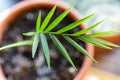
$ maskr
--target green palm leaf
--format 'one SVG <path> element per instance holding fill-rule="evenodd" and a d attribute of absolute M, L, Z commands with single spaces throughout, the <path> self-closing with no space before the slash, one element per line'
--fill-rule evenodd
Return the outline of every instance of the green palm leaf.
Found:
<path fill-rule="evenodd" d="M 21 46 L 32 45 L 32 40 L 26 40 L 24 41 L 23 41 L 11 44 L 8 45 L 0 48 L 0 51 L 11 48 L 17 47 Z"/>
<path fill-rule="evenodd" d="M 43 52 L 45 56 L 49 69 L 50 67 L 50 56 L 48 44 L 46 39 L 45 35 L 41 33 L 40 35 L 41 39 L 41 41 Z"/>
<path fill-rule="evenodd" d="M 80 52 L 87 56 L 92 60 L 96 62 L 97 62 L 87 51 L 76 42 L 69 37 L 67 36 L 62 36 L 73 46 Z"/>
<path fill-rule="evenodd" d="M 86 29 L 73 33 L 72 36 L 79 36 L 86 33 L 91 30 L 92 30 L 103 22 L 105 20 L 103 20 L 90 27 Z"/>
<path fill-rule="evenodd" d="M 37 33 L 33 32 L 26 32 L 28 33 L 23 33 L 24 36 L 33 36 Z"/>
<path fill-rule="evenodd" d="M 95 15 L 93 14 L 90 15 L 82 19 L 72 23 L 68 25 L 57 31 L 57 33 L 61 34 L 62 33 L 70 30 L 76 27 L 84 22 L 88 20 Z"/>
<path fill-rule="evenodd" d="M 96 45 L 94 46 L 98 46 L 102 48 L 109 49 L 113 49 L 100 43 L 98 41 L 91 37 L 85 36 L 81 36 L 77 38 L 79 38 L 79 39 L 85 42 L 86 42 Z"/>
<path fill-rule="evenodd" d="M 109 42 L 108 41 L 97 38 L 92 38 L 101 44 L 103 44 L 107 46 L 115 47 L 119 47 L 120 46 L 113 43 Z"/>
<path fill-rule="evenodd" d="M 57 26 L 55 25 L 58 25 L 67 15 L 71 10 L 72 9 L 74 5 L 70 7 L 70 8 L 65 11 L 52 22 L 45 31 L 45 32 L 49 32 Z"/>
<path fill-rule="evenodd" d="M 32 52 L 32 56 L 34 59 L 35 53 L 36 53 L 39 42 L 39 33 L 36 33 L 33 39 Z"/>
<path fill-rule="evenodd" d="M 56 9 L 56 6 L 54 6 L 50 12 L 48 14 L 42 24 L 40 30 L 40 32 L 44 30 L 48 24 L 50 20 Z"/>
<path fill-rule="evenodd" d="M 36 32 L 39 32 L 41 23 L 41 12 L 39 12 L 36 23 Z"/>
<path fill-rule="evenodd" d="M 50 34 L 50 36 L 53 42 L 57 47 L 58 49 L 67 60 L 73 67 L 75 70 L 76 68 L 69 55 L 68 54 L 68 53 L 64 47 L 61 43 L 55 36 Z"/>
<path fill-rule="evenodd" d="M 92 37 L 97 37 L 104 36 L 116 33 L 118 31 L 107 31 L 105 32 L 100 32 L 87 35 L 87 36 Z"/>

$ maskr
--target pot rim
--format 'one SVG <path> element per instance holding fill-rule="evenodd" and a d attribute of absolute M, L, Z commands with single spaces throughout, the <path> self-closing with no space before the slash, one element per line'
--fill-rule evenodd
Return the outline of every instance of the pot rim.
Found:
<path fill-rule="evenodd" d="M 0 43 L 2 40 L 2 36 L 4 32 L 7 28 L 7 27 L 11 21 L 12 21 L 19 15 L 23 12 L 37 7 L 42 8 L 40 7 L 50 8 L 57 4 L 57 9 L 61 9 L 59 10 L 64 11 L 70 7 L 69 5 L 61 1 L 53 0 L 24 0 L 26 1 L 22 1 L 18 3 L 12 7 L 8 9 L 8 10 L 3 13 L 4 15 L 7 11 L 7 14 L 2 21 L 1 19 L 0 22 L 0 26 L 1 24 L 0 28 L 1 32 L 0 30 Z M 89 60 L 89 58 L 85 56 L 83 63 L 83 64 L 78 72 L 78 73 L 73 80 L 82 80 L 84 77 L 92 62 L 90 58 Z M 82 18 L 81 15 L 76 11 L 78 10 L 72 9 L 68 15 L 68 16 L 74 20 L 78 20 Z M 86 43 L 85 42 L 85 47 L 88 52 L 93 56 L 94 56 L 94 49 L 93 45 Z M 87 24 L 84 24 L 80 25 L 81 30 L 82 29 L 85 29 L 86 25 Z M 87 34 L 89 34 L 88 32 Z"/>
<path fill-rule="evenodd" d="M 0 66 L 0 80 L 7 80 L 4 75 L 2 69 L 1 64 Z"/>

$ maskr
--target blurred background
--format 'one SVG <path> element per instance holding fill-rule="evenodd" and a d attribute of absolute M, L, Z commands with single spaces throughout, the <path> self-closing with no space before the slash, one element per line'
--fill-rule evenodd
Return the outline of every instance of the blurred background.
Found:
<path fill-rule="evenodd" d="M 88 26 L 92 25 L 93 24 L 97 21 L 104 19 L 105 19 L 105 22 L 101 25 L 92 31 L 92 32 L 96 32 L 112 30 L 120 30 L 120 0 L 68 0 L 62 0 L 64 1 L 71 5 L 71 4 L 76 3 L 75 8 L 79 11 L 82 16 L 87 16 L 89 14 L 95 13 L 95 17 L 90 20 L 87 22 Z M 96 48 L 95 52 L 96 52 L 95 58 L 98 62 L 99 63 L 94 63 L 92 68 L 91 69 L 88 73 L 88 77 L 86 77 L 86 80 L 120 80 L 120 60 L 119 62 L 120 54 L 120 48 L 115 48 L 111 51 L 109 51 L 101 49 Z M 0 0 L 0 14 L 4 11 L 11 7 L 18 2 L 22 1 L 20 0 Z M 120 46 L 120 43 L 118 43 L 119 44 Z"/>

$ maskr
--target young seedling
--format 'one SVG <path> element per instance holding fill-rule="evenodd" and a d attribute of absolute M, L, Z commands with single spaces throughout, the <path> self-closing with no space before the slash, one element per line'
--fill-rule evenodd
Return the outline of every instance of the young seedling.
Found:
<path fill-rule="evenodd" d="M 50 69 L 50 55 L 48 43 L 46 37 L 46 35 L 49 35 L 51 39 L 55 45 L 61 53 L 72 66 L 75 70 L 76 68 L 67 51 L 65 48 L 56 36 L 57 35 L 62 36 L 67 42 L 71 44 L 71 46 L 75 47 L 76 49 L 77 50 L 86 56 L 87 56 L 94 61 L 97 62 L 88 52 L 75 41 L 70 37 L 74 37 L 78 39 L 79 40 L 90 43 L 94 45 L 99 47 L 109 49 L 113 49 L 110 47 L 119 47 L 119 46 L 110 42 L 97 38 L 97 37 L 115 33 L 117 31 L 111 31 L 95 33 L 91 34 L 85 35 L 84 34 L 92 30 L 102 23 L 103 21 L 104 20 L 100 21 L 92 26 L 88 27 L 87 29 L 81 30 L 77 32 L 68 34 L 67 32 L 75 28 L 81 24 L 88 20 L 94 16 L 94 14 L 92 14 L 80 20 L 74 22 L 66 26 L 65 26 L 57 31 L 52 32 L 53 29 L 66 17 L 73 7 L 74 6 L 72 6 L 61 14 L 54 20 L 50 23 L 50 21 L 52 17 L 53 16 L 56 9 L 56 6 L 54 6 L 51 11 L 50 11 L 42 23 L 41 20 L 41 16 L 42 16 L 41 12 L 39 12 L 36 24 L 36 30 L 35 32 L 31 32 L 23 33 L 24 36 L 31 36 L 31 39 L 29 40 L 24 41 L 11 44 L 0 48 L 0 51 L 10 48 L 22 46 L 29 45 L 33 46 L 32 47 L 32 56 L 34 59 L 35 53 L 36 53 L 39 42 L 41 42 L 42 49 L 48 66 Z"/>

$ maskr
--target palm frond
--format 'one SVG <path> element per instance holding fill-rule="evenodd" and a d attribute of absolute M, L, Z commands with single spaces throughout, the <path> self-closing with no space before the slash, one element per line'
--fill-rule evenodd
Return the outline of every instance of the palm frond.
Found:
<path fill-rule="evenodd" d="M 26 40 L 24 41 L 23 41 L 11 44 L 8 45 L 0 48 L 0 51 L 11 48 L 23 46 L 30 45 L 32 45 L 32 40 Z"/>
<path fill-rule="evenodd" d="M 45 32 L 49 32 L 57 26 L 55 25 L 58 25 L 67 15 L 71 10 L 72 9 L 74 5 L 72 6 L 68 9 L 65 11 L 60 15 L 49 25 L 45 31 Z"/>
<path fill-rule="evenodd" d="M 33 39 L 32 52 L 32 56 L 34 59 L 35 53 L 36 53 L 39 42 L 39 33 L 36 33 Z"/>
<path fill-rule="evenodd" d="M 48 14 L 42 24 L 40 30 L 40 32 L 44 30 L 48 24 L 56 9 L 56 6 L 54 6 L 50 12 Z"/>
<path fill-rule="evenodd" d="M 118 31 L 107 31 L 103 32 L 93 33 L 86 36 L 93 37 L 97 37 L 104 36 L 116 33 Z"/>
<path fill-rule="evenodd" d="M 41 12 L 39 10 L 39 12 L 36 23 L 36 32 L 39 32 L 41 23 Z"/>
<path fill-rule="evenodd" d="M 33 32 L 27 32 L 22 34 L 25 36 L 33 36 L 37 33 Z"/>
<path fill-rule="evenodd" d="M 80 52 L 84 54 L 84 55 L 89 57 L 89 58 L 97 63 L 97 62 L 87 51 L 76 42 L 69 37 L 67 36 L 62 36 L 73 46 Z"/>
<path fill-rule="evenodd" d="M 93 14 L 90 15 L 80 20 L 74 22 L 68 25 L 57 31 L 58 34 L 60 34 L 64 32 L 68 31 L 75 28 L 79 25 L 88 20 L 95 15 Z"/>
<path fill-rule="evenodd" d="M 90 43 L 95 45 L 96 46 L 107 49 L 113 49 L 100 43 L 93 38 L 91 37 L 85 36 L 81 36 L 78 38 L 82 41 Z"/>
<path fill-rule="evenodd" d="M 50 36 L 53 42 L 56 46 L 58 49 L 67 60 L 73 67 L 75 70 L 76 68 L 69 55 L 68 54 L 68 53 L 62 44 L 55 36 L 50 34 Z"/>
<path fill-rule="evenodd" d="M 92 30 L 103 22 L 105 20 L 101 20 L 101 21 L 90 27 L 89 27 L 86 29 L 73 33 L 72 36 L 79 36 L 83 34 L 87 33 L 87 32 Z"/>
<path fill-rule="evenodd" d="M 41 33 L 40 35 L 42 47 L 43 52 L 48 66 L 50 69 L 50 56 L 48 44 L 46 39 L 45 35 Z"/>
<path fill-rule="evenodd" d="M 99 43 L 107 46 L 115 47 L 119 47 L 120 46 L 113 43 L 109 42 L 108 41 L 97 38 L 92 38 L 95 40 Z"/>

